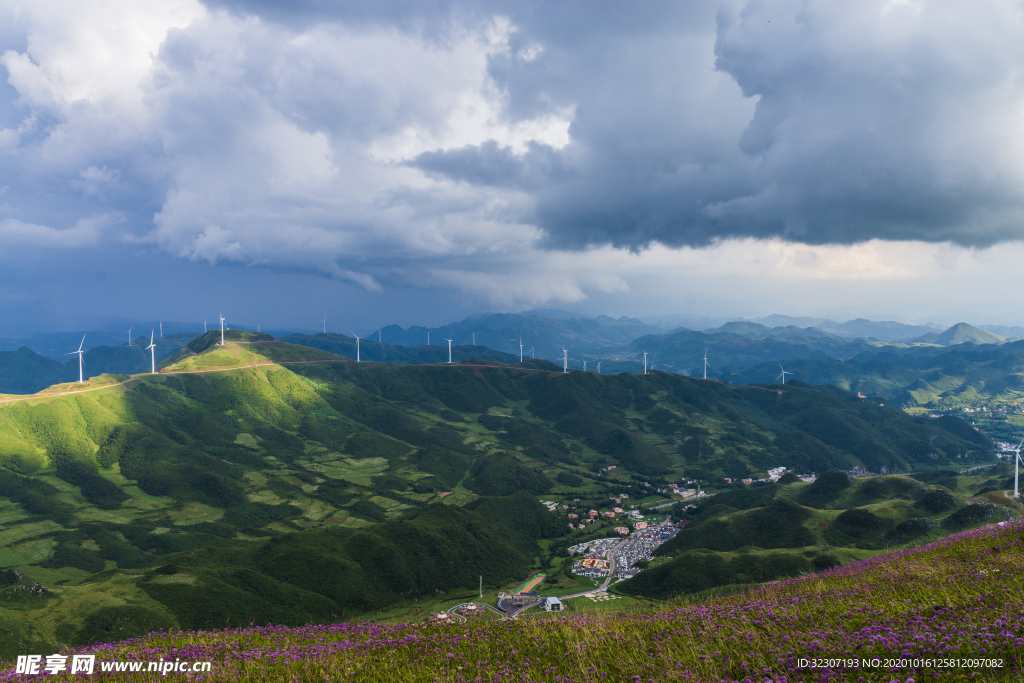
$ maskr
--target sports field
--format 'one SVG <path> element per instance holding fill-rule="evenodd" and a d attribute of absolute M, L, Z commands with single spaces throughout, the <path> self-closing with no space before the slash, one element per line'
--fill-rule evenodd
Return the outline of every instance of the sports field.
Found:
<path fill-rule="evenodd" d="M 515 594 L 530 592 L 540 584 L 546 577 L 546 573 L 538 573 L 532 577 L 518 588 L 514 593 Z"/>

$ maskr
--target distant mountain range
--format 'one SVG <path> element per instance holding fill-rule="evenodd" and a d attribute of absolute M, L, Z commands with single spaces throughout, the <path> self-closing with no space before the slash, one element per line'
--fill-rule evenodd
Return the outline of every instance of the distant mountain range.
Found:
<path fill-rule="evenodd" d="M 964 343 L 948 346 L 882 347 L 844 359 L 818 355 L 784 360 L 785 368 L 795 378 L 814 385 L 830 385 L 867 395 L 883 396 L 905 407 L 923 407 L 942 410 L 967 408 L 990 403 L 1015 403 L 1024 392 L 1024 340 L 1001 344 Z M 726 369 L 712 375 L 727 382 L 739 384 L 775 383 L 779 372 L 779 363 L 773 360 L 735 370 Z"/>
<path fill-rule="evenodd" d="M 32 394 L 54 384 L 76 381 L 78 377 L 78 359 L 72 356 L 70 361 L 62 362 L 37 353 L 25 346 L 15 351 L 0 351 L 0 394 Z M 116 346 L 101 345 L 90 348 L 83 355 L 85 377 L 93 377 L 103 374 L 134 374 L 149 371 L 152 359 L 149 352 L 145 350 L 149 343 L 149 337 L 137 337 L 130 347 L 127 343 Z M 158 364 L 184 347 L 195 335 L 191 333 L 182 333 L 155 339 L 155 359 Z M 79 336 L 73 349 L 82 341 Z"/>
<path fill-rule="evenodd" d="M 764 383 L 776 381 L 780 362 L 804 381 L 814 384 L 832 384 L 868 394 L 881 394 L 905 406 L 966 406 L 998 396 L 1010 399 L 1009 389 L 1019 384 L 1015 337 L 962 323 L 940 331 L 929 327 L 858 319 L 839 324 L 826 320 L 775 315 L 753 320 L 730 321 L 712 329 L 664 328 L 631 318 L 580 317 L 564 311 L 541 310 L 520 314 L 480 314 L 437 328 L 387 326 L 359 343 L 360 359 L 387 363 L 414 364 L 443 363 L 449 361 L 448 338 L 453 362 L 474 359 L 513 363 L 532 356 L 561 364 L 562 348 L 567 349 L 569 369 L 599 370 L 603 373 L 642 372 L 646 352 L 647 367 L 690 376 L 703 376 L 705 351 L 708 358 L 708 376 L 735 383 Z M 23 347 L 13 351 L 0 351 L 0 393 L 31 394 L 53 384 L 77 380 L 77 360 L 64 354 L 59 360 Z M 139 336 L 133 343 L 90 347 L 85 357 L 85 375 L 142 373 L 149 369 L 148 338 Z M 356 340 L 347 335 L 290 333 L 279 337 L 282 341 L 356 359 Z M 156 339 L 157 363 L 176 355 L 196 334 L 184 332 Z M 45 337 L 49 342 L 73 349 L 82 338 L 65 334 Z M 950 372 L 941 349 L 960 349 L 953 355 L 967 366 Z M 991 356 L 1007 359 L 1002 367 L 989 366 Z M 1013 332 L 1017 328 L 1000 328 L 1002 332 Z M 799 326 L 809 321 L 818 326 Z M 937 369 L 943 378 L 934 380 Z"/>

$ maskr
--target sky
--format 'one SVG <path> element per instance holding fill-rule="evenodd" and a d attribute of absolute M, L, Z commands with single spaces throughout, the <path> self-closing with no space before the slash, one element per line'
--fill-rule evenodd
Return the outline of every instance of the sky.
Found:
<path fill-rule="evenodd" d="M 752 0 L 673 2 L 470 2 L 433 0 L 350 3 L 241 0 L 0 0 L 0 333 L 97 328 L 123 320 L 214 320 L 220 311 L 237 324 L 314 329 L 325 314 L 336 331 L 442 324 L 479 312 L 550 308 L 638 318 L 675 314 L 752 317 L 772 313 L 890 320 L 1024 324 L 1015 302 L 1024 247 L 1024 8 L 1019 2 Z"/>

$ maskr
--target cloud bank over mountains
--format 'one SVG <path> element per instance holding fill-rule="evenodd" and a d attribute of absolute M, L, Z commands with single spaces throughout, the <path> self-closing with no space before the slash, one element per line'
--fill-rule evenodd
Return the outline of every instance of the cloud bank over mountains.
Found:
<path fill-rule="evenodd" d="M 505 309 L 581 300 L 595 293 L 627 293 L 647 253 L 652 269 L 693 261 L 694 249 L 743 250 L 750 258 L 792 247 L 916 241 L 982 248 L 1024 238 L 1024 15 L 1014 2 L 761 0 L 681 3 L 389 2 L 366 4 L 93 0 L 0 1 L 0 76 L 0 249 L 137 249 L 187 261 L 317 273 L 377 292 L 393 287 L 453 288 Z M 812 252 L 801 264 L 813 266 L 822 252 Z"/>

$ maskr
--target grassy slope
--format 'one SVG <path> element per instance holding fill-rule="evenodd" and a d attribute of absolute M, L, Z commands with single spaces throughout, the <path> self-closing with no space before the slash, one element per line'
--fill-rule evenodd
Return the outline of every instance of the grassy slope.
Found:
<path fill-rule="evenodd" d="M 3 621 L 22 641 L 71 642 L 95 631 L 87 623 L 205 623 L 214 618 L 245 624 L 255 595 L 293 595 L 318 620 L 340 610 L 374 609 L 437 587 L 428 580 L 368 586 L 365 601 L 327 595 L 259 564 L 263 547 L 287 536 L 334 533 L 348 564 L 332 570 L 337 582 L 373 571 L 375 556 L 352 547 L 355 531 L 366 528 L 381 548 L 392 542 L 377 524 L 420 519 L 443 492 L 454 491 L 443 502 L 464 505 L 480 497 L 515 493 L 501 486 L 513 481 L 546 499 L 607 506 L 609 495 L 629 491 L 632 503 L 658 501 L 657 487 L 683 473 L 720 474 L 727 468 L 750 472 L 780 464 L 815 467 L 860 462 L 919 463 L 924 443 L 946 463 L 985 458 L 985 445 L 971 429 L 963 433 L 829 390 L 795 386 L 783 393 L 664 375 L 600 377 L 588 374 L 497 367 L 357 364 L 309 349 L 238 334 L 236 342 L 219 348 L 208 334 L 181 355 L 180 362 L 155 376 L 96 378 L 81 393 L 0 404 L 0 484 L 9 503 L 0 514 L 0 552 L 4 564 L 49 587 L 53 596 Z M 563 538 L 543 549 L 489 550 L 490 557 L 522 554 L 509 568 L 564 566 L 556 552 L 577 539 Z M 183 612 L 190 590 L 216 591 L 239 585 L 243 594 L 202 615 Z M 286 601 L 259 614 L 283 622 L 300 618 Z M 472 554 L 457 559 L 441 553 L 423 567 L 446 561 L 474 568 Z M 466 529 L 495 527 L 472 514 L 458 522 Z M 476 577 L 453 572 L 450 578 L 473 585 Z M 219 554 L 204 561 L 201 548 L 216 548 Z M 574 473 L 580 480 L 563 484 L 560 473 Z M 523 538 L 542 535 L 533 522 Z M 153 573 L 169 563 L 180 569 Z M 130 617 L 122 609 L 146 610 Z"/>
<path fill-rule="evenodd" d="M 901 552 L 808 577 L 773 584 L 730 596 L 688 601 L 659 610 L 480 623 L 457 626 L 387 625 L 372 622 L 301 628 L 260 627 L 223 631 L 157 633 L 136 641 L 77 650 L 96 653 L 99 660 L 212 660 L 213 667 L 203 680 L 296 681 L 348 680 L 372 683 L 410 683 L 423 680 L 639 681 L 838 680 L 1009 680 L 1020 676 L 1024 604 L 1023 528 L 1020 522 L 969 532 L 913 551 Z M 1000 661 L 1001 669 L 969 662 L 951 666 L 934 661 L 943 658 L 975 659 L 981 657 Z M 801 664 L 814 659 L 856 660 L 855 666 Z M 151 680 L 152 673 L 119 676 L 127 680 Z M 886 666 L 885 659 L 919 660 Z"/>

